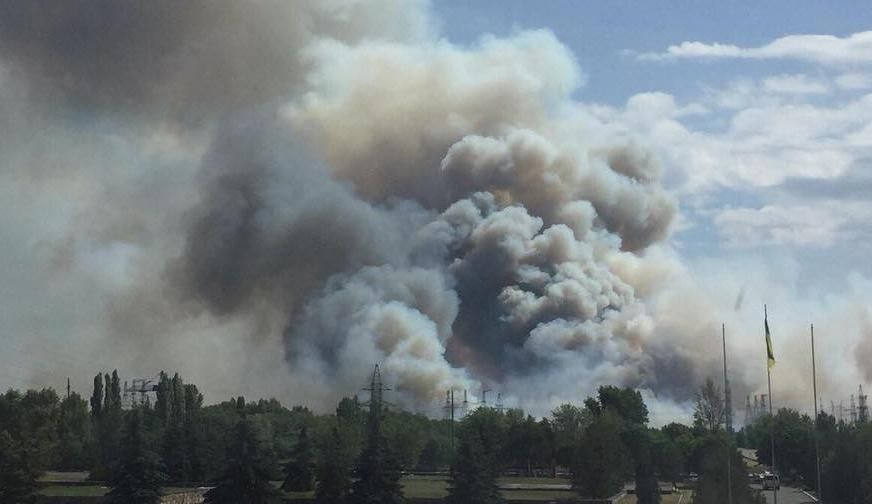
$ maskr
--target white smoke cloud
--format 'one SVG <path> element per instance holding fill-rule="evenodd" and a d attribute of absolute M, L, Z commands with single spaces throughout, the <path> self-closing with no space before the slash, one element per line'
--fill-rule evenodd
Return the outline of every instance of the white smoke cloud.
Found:
<path fill-rule="evenodd" d="M 0 13 L 0 63 L 0 123 L 11 135 L 0 138 L 0 216 L 3 335 L 17 354 L 0 362 L 32 361 L 11 383 L 59 383 L 66 372 L 78 374 L 82 389 L 96 368 L 116 367 L 135 375 L 177 368 L 215 400 L 232 394 L 269 395 L 328 411 L 339 397 L 357 392 L 377 362 L 403 406 L 431 411 L 448 387 L 475 389 L 479 380 L 503 390 L 507 402 L 543 414 L 558 401 L 579 400 L 604 383 L 640 387 L 665 416 L 685 406 L 703 377 L 716 374 L 719 358 L 703 340 L 719 334 L 719 320 L 736 320 L 734 297 L 747 281 L 716 275 L 698 282 L 667 240 L 679 214 L 675 197 L 662 183 L 661 153 L 651 143 L 715 145 L 676 122 L 702 107 L 679 107 L 670 96 L 657 92 L 633 97 L 624 110 L 585 106 L 573 98 L 585 78 L 569 50 L 549 31 L 530 31 L 460 46 L 440 39 L 426 3 L 386 1 L 363 7 L 359 2 L 197 2 L 181 7 L 159 1 L 136 9 L 80 10 L 84 0 L 57 11 L 51 23 L 37 25 L 29 3 L 6 3 Z M 754 359 L 736 363 L 735 395 L 755 389 Z M 171 14 L 176 20 L 157 41 L 152 28 Z M 69 26 L 81 33 L 81 46 L 65 47 Z M 131 19 L 129 30 L 104 31 L 120 19 Z M 752 351 L 737 342 L 730 351 Z M 749 285 L 749 304 L 759 301 Z"/>

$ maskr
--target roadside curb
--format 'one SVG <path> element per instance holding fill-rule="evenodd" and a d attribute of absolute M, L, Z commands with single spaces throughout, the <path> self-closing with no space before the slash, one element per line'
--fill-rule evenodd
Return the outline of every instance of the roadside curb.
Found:
<path fill-rule="evenodd" d="M 813 503 L 819 502 L 818 498 L 811 494 L 803 490 L 800 491 L 808 497 L 811 498 Z"/>

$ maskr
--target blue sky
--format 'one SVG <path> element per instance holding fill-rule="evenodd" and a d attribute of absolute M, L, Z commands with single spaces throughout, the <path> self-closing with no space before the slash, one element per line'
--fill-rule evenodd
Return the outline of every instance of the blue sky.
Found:
<path fill-rule="evenodd" d="M 806 324 L 816 320 L 833 352 L 825 353 L 826 395 L 838 397 L 852 380 L 872 378 L 863 363 L 858 374 L 845 371 L 861 361 L 872 336 L 869 322 L 872 243 L 872 29 L 872 10 L 867 2 L 751 1 L 721 2 L 529 2 L 521 1 L 469 2 L 448 0 L 433 3 L 444 35 L 453 42 L 469 44 L 486 32 L 505 37 L 524 29 L 546 28 L 570 49 L 588 80 L 574 95 L 580 103 L 605 105 L 658 154 L 665 173 L 664 182 L 676 195 L 682 216 L 669 241 L 707 292 L 727 303 L 725 291 L 740 287 L 748 293 L 742 313 L 733 314 L 727 324 L 744 332 L 756 327 L 757 304 L 775 303 L 779 319 L 776 344 L 796 351 L 792 379 L 803 380 Z"/>
<path fill-rule="evenodd" d="M 578 255 L 542 270 L 602 272 L 602 278 L 568 278 L 573 289 L 524 290 L 514 283 L 532 278 L 530 264 L 498 282 L 500 309 L 582 306 L 585 310 L 532 325 L 523 347 L 552 359 L 534 379 L 520 372 L 501 383 L 517 403 L 545 413 L 558 400 L 576 400 L 604 381 L 645 386 L 676 382 L 684 398 L 721 360 L 707 349 L 726 322 L 737 382 L 749 394 L 766 382 L 760 334 L 763 303 L 768 303 L 779 365 L 776 392 L 807 405 L 807 325 L 813 321 L 830 348 L 820 356 L 824 397 L 846 397 L 859 381 L 872 382 L 872 82 L 872 11 L 866 2 L 753 2 L 358 0 L 277 2 L 220 0 L 204 3 L 150 2 L 143 16 L 121 3 L 106 12 L 59 8 L 56 23 L 45 24 L 29 2 L 2 4 L 21 16 L 0 16 L 0 336 L 13 351 L 0 355 L 0 379 L 23 385 L 63 384 L 67 375 L 84 391 L 96 366 L 125 368 L 132 377 L 183 368 L 215 398 L 262 393 L 315 405 L 360 386 L 376 359 L 393 360 L 395 375 L 428 370 L 381 349 L 376 330 L 338 331 L 373 353 L 369 361 L 348 344 L 350 362 L 327 380 L 313 372 L 304 352 L 285 354 L 297 316 L 330 296 L 321 296 L 362 267 L 357 259 L 330 261 L 331 252 L 392 243 L 378 231 L 405 229 L 392 221 L 355 235 L 366 243 L 340 241 L 296 260 L 275 244 L 316 244 L 336 226 L 294 226 L 298 199 L 293 176 L 311 169 L 325 180 L 339 181 L 355 203 L 332 214 L 330 197 L 316 207 L 337 222 L 352 220 L 348 207 L 379 216 L 397 200 L 433 219 L 451 203 L 484 190 L 514 211 L 523 208 L 552 226 L 571 225 Z M 401 336 L 434 350 L 438 383 L 421 395 L 481 378 L 476 356 L 449 355 L 447 337 L 469 338 L 450 317 L 424 321 L 439 332 L 405 328 Z M 277 151 L 302 143 L 318 164 L 285 159 L 263 173 L 219 149 L 250 137 Z M 307 290 L 278 280 L 322 256 L 328 262 Z M 454 291 L 454 267 L 438 263 L 425 265 L 449 279 L 441 292 L 464 308 L 476 304 Z M 213 240 L 198 240 L 198 212 L 210 201 L 218 215 Z M 362 264 L 405 268 L 421 258 L 374 254 Z M 234 278 L 248 286 L 233 309 L 209 303 L 235 289 Z M 603 340 L 591 345 L 584 322 L 608 323 Z M 215 269 L 194 252 L 201 243 L 214 245 Z M 664 402 L 661 418 L 684 414 L 687 405 Z M 256 218 L 233 213 L 266 201 Z M 213 192 L 225 175 L 236 192 Z M 384 313 L 378 298 L 358 313 Z M 418 321 L 426 310 L 404 300 Z M 626 293 L 619 311 L 608 294 Z M 182 285 L 199 274 L 209 277 L 202 284 Z M 181 257 L 193 272 L 177 276 Z M 312 328 L 312 341 L 326 337 Z"/>
<path fill-rule="evenodd" d="M 634 1 L 586 2 L 563 0 L 532 2 L 522 0 L 486 1 L 441 0 L 434 3 L 435 12 L 442 21 L 440 28 L 450 40 L 462 43 L 473 41 L 483 34 L 508 35 L 520 29 L 548 28 L 571 49 L 588 75 L 588 84 L 581 93 L 582 98 L 618 105 L 634 93 L 655 90 L 668 90 L 678 96 L 687 96 L 698 92 L 701 83 L 711 84 L 740 74 L 750 76 L 782 72 L 794 72 L 805 66 L 788 62 L 771 61 L 741 65 L 733 63 L 673 65 L 641 64 L 623 55 L 622 51 L 655 52 L 682 41 L 691 40 L 751 46 L 761 45 L 781 36 L 800 33 L 818 33 L 842 36 L 869 29 L 872 21 L 867 2 L 843 1 L 832 3 L 805 1 L 776 1 L 763 3 L 751 1 L 719 2 L 638 2 Z"/>
<path fill-rule="evenodd" d="M 872 28 L 872 13 L 864 2 L 663 2 L 589 2 L 557 1 L 532 3 L 520 0 L 489 2 L 471 2 L 447 0 L 433 3 L 443 35 L 455 43 L 468 44 L 487 33 L 505 37 L 521 30 L 542 28 L 552 31 L 573 53 L 586 77 L 586 84 L 576 92 L 577 100 L 622 108 L 630 97 L 640 93 L 659 92 L 671 95 L 680 107 L 699 103 L 709 109 L 705 114 L 688 115 L 678 120 L 691 131 L 719 135 L 727 147 L 742 148 L 741 139 L 727 138 L 731 122 L 746 108 L 765 107 L 772 114 L 798 107 L 819 107 L 823 110 L 837 109 L 865 95 L 869 88 L 847 89 L 830 85 L 843 74 L 869 75 L 870 62 L 834 63 L 788 58 L 742 59 L 726 58 L 691 58 L 675 60 L 643 60 L 636 55 L 662 53 L 670 46 L 689 41 L 757 48 L 784 36 L 814 34 L 844 37 Z M 822 179 L 804 176 L 802 170 L 791 170 L 788 159 L 768 151 L 768 162 L 781 165 L 771 177 L 790 179 L 786 184 L 747 180 L 715 185 L 681 201 L 683 214 L 694 226 L 676 233 L 677 244 L 690 256 L 722 254 L 726 238 L 713 222 L 713 211 L 732 207 L 760 209 L 768 205 L 797 203 L 793 187 L 820 187 L 839 184 L 841 176 Z M 754 242 L 759 253 L 784 253 L 782 246 L 813 266 L 801 270 L 804 277 L 816 283 L 840 285 L 849 270 L 872 271 L 863 259 L 870 250 L 860 237 L 853 240 L 825 237 L 800 244 L 789 240 L 774 239 Z M 802 79 L 808 83 L 830 82 L 826 89 L 797 92 L 765 91 L 767 79 L 771 88 L 777 88 L 778 81 Z M 869 146 L 853 146 L 850 172 L 867 172 L 872 168 L 863 157 Z M 830 145 L 849 130 L 835 124 L 831 130 L 821 131 L 817 137 Z M 712 100 L 725 100 L 730 92 L 747 94 L 745 102 L 718 107 Z M 706 203 L 701 207 L 689 200 L 704 196 Z M 845 227 L 863 226 L 863 222 L 845 223 Z M 833 268 L 832 256 L 844 258 Z M 722 231 L 732 221 L 722 217 Z M 738 224 L 729 228 L 738 233 Z M 855 130 L 864 120 L 857 119 Z"/>

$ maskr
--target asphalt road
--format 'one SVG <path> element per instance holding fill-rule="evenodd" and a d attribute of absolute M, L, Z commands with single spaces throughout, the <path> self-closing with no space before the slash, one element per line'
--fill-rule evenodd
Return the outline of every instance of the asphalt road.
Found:
<path fill-rule="evenodd" d="M 814 500 L 799 489 L 785 486 L 782 485 L 780 490 L 778 492 L 778 504 L 801 504 L 814 503 Z M 772 490 L 762 492 L 766 498 L 767 504 L 774 504 L 775 501 Z"/>

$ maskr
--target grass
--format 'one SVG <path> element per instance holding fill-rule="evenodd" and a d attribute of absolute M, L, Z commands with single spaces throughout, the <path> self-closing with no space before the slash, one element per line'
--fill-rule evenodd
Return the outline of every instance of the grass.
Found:
<path fill-rule="evenodd" d="M 673 494 L 661 494 L 661 504 L 678 504 L 679 500 L 683 504 L 692 504 L 691 492 L 688 490 L 682 490 Z M 637 500 L 635 495 L 628 495 L 620 500 L 618 504 L 637 504 Z"/>
<path fill-rule="evenodd" d="M 421 476 L 407 475 L 401 481 L 405 495 L 410 498 L 441 498 L 447 495 L 448 482 L 444 476 Z M 43 488 L 41 492 L 44 496 L 61 497 L 96 497 L 103 496 L 108 492 L 108 488 L 94 485 L 84 486 L 72 486 L 50 485 Z M 518 490 L 504 490 L 503 494 L 507 501 L 520 500 L 538 500 L 544 502 L 573 497 L 573 492 L 566 490 L 538 490 L 520 489 Z M 565 484 L 569 482 L 564 479 L 538 478 L 509 477 L 498 480 L 502 484 L 523 484 L 532 485 Z M 289 492 L 287 496 L 293 498 L 314 500 L 313 492 Z M 670 496 L 664 496 L 663 504 L 677 504 L 677 499 L 669 500 Z M 622 500 L 622 504 L 635 504 L 635 497 L 631 502 L 629 498 Z M 681 504 L 690 504 L 686 497 Z"/>
<path fill-rule="evenodd" d="M 73 486 L 52 485 L 44 487 L 40 491 L 41 495 L 52 497 L 100 497 L 106 494 L 110 490 L 106 487 L 98 486 Z"/>
<path fill-rule="evenodd" d="M 448 482 L 445 476 L 431 475 L 420 476 L 416 475 L 407 475 L 402 478 L 401 482 L 405 496 L 409 498 L 442 498 L 448 495 Z M 574 494 L 570 491 L 564 490 L 522 490 L 504 490 L 503 494 L 507 501 L 518 500 L 539 500 L 546 502 L 557 499 L 571 498 Z M 509 477 L 499 479 L 500 484 L 524 484 L 531 485 L 566 484 L 570 482 L 565 479 L 539 478 Z M 313 492 L 287 492 L 286 497 L 298 499 L 314 499 Z"/>

